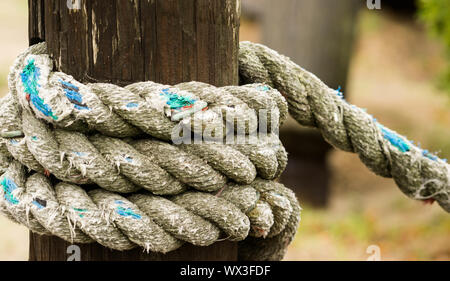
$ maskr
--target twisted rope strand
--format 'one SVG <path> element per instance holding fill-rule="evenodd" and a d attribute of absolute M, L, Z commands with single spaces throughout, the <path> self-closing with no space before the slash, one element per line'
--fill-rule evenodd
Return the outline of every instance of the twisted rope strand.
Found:
<path fill-rule="evenodd" d="M 82 133 L 66 131 L 59 129 L 52 130 L 49 126 L 27 111 L 22 111 L 22 128 L 25 137 L 6 140 L 8 151 L 18 160 L 31 169 L 42 173 L 46 171 L 59 179 L 76 184 L 84 184 L 93 182 L 108 190 L 122 192 L 132 192 L 141 187 L 158 194 L 176 194 L 185 190 L 184 183 L 200 190 L 211 191 L 217 190 L 225 183 L 225 178 L 219 171 L 233 180 L 243 183 L 250 183 L 256 176 L 256 170 L 260 170 L 260 176 L 267 179 L 273 179 L 284 170 L 286 156 L 278 137 L 273 134 L 257 138 L 254 145 L 228 145 L 212 143 L 172 146 L 156 140 L 152 141 L 140 141 L 133 144 L 144 153 L 138 151 L 130 145 L 121 140 L 99 135 L 95 135 L 88 138 Z M 207 180 L 199 181 L 198 177 L 203 175 Z M 158 148 L 160 153 L 154 153 Z"/>
<path fill-rule="evenodd" d="M 443 209 L 450 213 L 450 167 L 445 161 L 414 145 L 407 139 L 381 125 L 370 115 L 363 110 L 346 102 L 339 92 L 328 87 L 315 76 L 294 63 L 288 58 L 262 45 L 249 42 L 241 42 L 239 56 L 240 76 L 244 83 L 254 83 L 258 82 L 267 83 L 280 91 L 287 100 L 290 113 L 301 125 L 318 128 L 325 139 L 334 146 L 345 151 L 357 153 L 362 162 L 371 170 L 378 175 L 386 177 L 392 177 L 403 192 L 411 198 L 421 200 L 435 199 Z"/>
<path fill-rule="evenodd" d="M 0 190 L 2 207 L 0 211 L 30 228 L 35 232 L 48 235 L 53 234 L 73 243 L 90 243 L 95 241 L 107 247 L 117 250 L 128 250 L 138 245 L 149 251 L 165 253 L 176 249 L 182 245 L 184 241 L 200 246 L 206 246 L 224 238 L 240 242 L 248 237 L 250 228 L 258 225 L 252 226 L 253 222 L 269 225 L 269 231 L 274 223 L 273 218 L 265 221 L 260 217 L 255 220 L 249 218 L 261 200 L 256 194 L 260 193 L 250 186 L 226 185 L 228 198 L 207 193 L 190 191 L 169 199 L 149 194 L 134 194 L 127 198 L 103 189 L 96 189 L 88 192 L 76 185 L 60 182 L 54 188 L 48 177 L 35 173 L 26 178 L 24 167 L 14 159 L 7 170 L 0 178 L 0 183 L 8 182 L 9 186 L 16 186 L 7 195 L 4 188 Z M 244 198 L 237 195 L 243 192 L 254 195 Z M 248 205 L 244 214 L 238 206 Z M 272 213 L 270 207 L 265 211 Z M 24 213 L 27 208 L 31 213 Z"/>
<path fill-rule="evenodd" d="M 22 129 L 25 137 L 9 141 L 7 148 L 11 154 L 29 168 L 43 173 L 52 174 L 63 181 L 79 184 L 95 183 L 108 190 L 122 192 L 132 192 L 142 187 L 157 194 L 175 194 L 183 191 L 189 182 L 179 182 L 157 165 L 150 166 L 148 159 L 132 149 L 119 153 L 108 153 L 108 146 L 101 142 L 109 141 L 109 145 L 127 147 L 118 140 L 91 138 L 90 140 L 82 134 L 94 129 L 107 136 L 132 136 L 141 132 L 137 127 L 149 134 L 164 139 L 169 139 L 171 130 L 181 124 L 190 123 L 189 119 L 200 120 L 203 127 L 199 132 L 193 125 L 188 127 L 195 133 L 203 132 L 210 125 L 219 125 L 207 120 L 220 120 L 220 126 L 227 129 L 225 123 L 230 121 L 233 128 L 247 135 L 255 130 L 254 124 L 257 120 L 255 108 L 260 112 L 264 111 L 263 104 L 271 107 L 265 111 L 275 113 L 269 119 L 267 115 L 261 115 L 266 124 L 270 123 L 270 129 L 277 130 L 285 115 L 281 116 L 280 111 L 285 112 L 287 107 L 280 100 L 284 100 L 276 90 L 267 88 L 261 89 L 261 85 L 250 85 L 237 90 L 232 87 L 218 88 L 203 83 L 193 82 L 180 84 L 178 88 L 166 86 L 151 82 L 134 83 L 123 89 L 114 85 L 101 83 L 86 85 L 80 83 L 64 73 L 51 72 L 52 62 L 48 55 L 42 54 L 45 44 L 41 43 L 40 48 L 32 47 L 20 56 L 12 71 L 18 72 L 13 77 L 18 80 L 15 84 L 10 80 L 11 91 L 17 94 L 21 107 L 5 104 L 4 120 L 17 120 L 22 113 L 22 124 L 16 124 L 11 121 L 16 129 Z M 212 144 L 195 144 L 182 146 L 183 150 L 202 158 L 215 169 L 236 182 L 247 184 L 254 180 L 258 171 L 263 178 L 272 179 L 280 175 L 286 164 L 286 152 L 275 135 L 271 133 L 270 138 L 254 137 L 256 143 L 253 147 Z M 191 116 L 187 116 L 178 124 L 171 121 L 165 113 L 167 108 L 161 105 L 160 95 L 176 96 L 179 102 L 180 97 L 185 100 L 202 98 L 209 103 L 208 110 L 195 112 Z M 202 181 L 203 186 L 191 182 L 193 188 L 210 191 L 217 190 L 223 182 L 223 176 L 215 174 L 216 183 L 212 185 L 210 181 Z M 71 132 L 50 128 L 43 120 L 66 130 L 76 130 L 80 132 Z M 9 132 L 11 126 L 5 121 L 6 127 L 0 128 L 1 132 Z M 261 94 L 249 101 L 249 94 L 259 91 Z M 118 176 L 114 166 L 123 167 Z M 237 98 L 243 96 L 250 105 Z M 152 168 L 146 175 L 141 171 Z M 178 180 L 190 177 L 182 177 L 178 172 Z M 10 97 L 7 102 L 14 103 Z"/>

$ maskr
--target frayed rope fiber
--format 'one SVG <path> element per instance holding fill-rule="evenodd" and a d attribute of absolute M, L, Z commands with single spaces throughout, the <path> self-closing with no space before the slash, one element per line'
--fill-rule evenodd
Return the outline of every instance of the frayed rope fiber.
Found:
<path fill-rule="evenodd" d="M 450 213 L 450 168 L 445 158 L 441 159 L 427 151 L 416 146 L 404 137 L 378 123 L 374 118 L 362 109 L 348 103 L 343 99 L 341 93 L 328 87 L 314 75 L 292 62 L 289 58 L 279 54 L 265 46 L 249 42 L 240 42 L 239 63 L 241 83 L 253 83 L 260 82 L 265 83 L 275 88 L 283 94 L 289 105 L 289 113 L 301 125 L 318 128 L 326 141 L 335 147 L 345 151 L 357 153 L 362 162 L 372 171 L 378 175 L 385 177 L 392 177 L 400 188 L 408 197 L 418 200 L 437 201 L 442 208 Z"/>
<path fill-rule="evenodd" d="M 112 249 L 125 250 L 140 246 L 149 251 L 165 253 L 176 249 L 186 242 L 199 246 L 206 246 L 223 239 L 239 241 L 239 259 L 244 260 L 280 260 L 296 232 L 300 219 L 300 206 L 292 191 L 275 181 L 287 165 L 287 154 L 277 135 L 278 129 L 287 118 L 288 111 L 300 124 L 319 128 L 326 140 L 338 148 L 357 153 L 369 168 L 381 176 L 393 177 L 403 192 L 416 200 L 437 200 L 446 211 L 450 211 L 449 194 L 450 169 L 445 161 L 415 146 L 405 138 L 386 128 L 362 110 L 346 102 L 339 91 L 331 90 L 317 78 L 285 57 L 261 45 L 242 41 L 239 54 L 241 82 L 248 85 L 217 88 L 203 83 L 192 82 L 169 86 L 148 82 L 135 83 L 124 88 L 105 83 L 83 84 L 64 73 L 53 71 L 53 62 L 46 52 L 46 43 L 34 45 L 16 59 L 8 78 L 10 94 L 0 101 L 0 212 L 12 220 L 26 226 L 36 233 L 54 235 L 75 243 L 97 242 Z M 194 143 L 176 143 L 181 138 L 185 140 L 199 135 L 209 137 Z"/>

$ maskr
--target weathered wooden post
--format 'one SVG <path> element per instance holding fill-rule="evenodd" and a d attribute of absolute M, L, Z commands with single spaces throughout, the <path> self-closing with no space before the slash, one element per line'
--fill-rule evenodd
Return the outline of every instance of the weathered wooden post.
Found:
<path fill-rule="evenodd" d="M 240 0 L 111 0 L 107 1 L 93 0 L 29 0 L 29 33 L 30 45 L 45 40 L 48 44 L 49 52 L 54 59 L 58 69 L 67 73 L 84 82 L 108 82 L 123 86 L 135 82 L 149 80 L 161 83 L 172 84 L 195 80 L 219 86 L 238 84 L 238 64 L 237 60 L 239 32 Z M 123 252 L 113 251 L 96 244 L 80 245 L 82 261 L 96 260 L 237 260 L 237 243 L 223 241 L 208 247 L 196 247 L 188 244 L 178 250 L 165 255 L 152 253 L 144 254 L 141 248 Z M 30 260 L 66 260 L 68 243 L 56 237 L 41 236 L 30 233 Z"/>

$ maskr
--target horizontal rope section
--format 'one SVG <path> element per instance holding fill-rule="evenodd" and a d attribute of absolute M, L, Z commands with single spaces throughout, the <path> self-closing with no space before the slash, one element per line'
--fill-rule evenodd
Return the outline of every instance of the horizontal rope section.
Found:
<path fill-rule="evenodd" d="M 227 184 L 220 192 L 215 194 L 191 191 L 173 197 L 167 198 L 146 193 L 134 194 L 127 197 L 101 189 L 93 189 L 87 192 L 81 186 L 60 182 L 55 187 L 45 175 L 35 173 L 27 178 L 25 169 L 19 162 L 13 161 L 5 173 L 0 177 L 0 181 L 14 187 L 8 194 L 2 194 L 7 199 L 0 201 L 0 210 L 10 218 L 26 226 L 34 232 L 47 235 L 55 235 L 65 240 L 75 243 L 89 243 L 95 241 L 107 247 L 117 250 L 129 250 L 139 245 L 149 251 L 165 253 L 179 248 L 185 241 L 198 246 L 207 246 L 221 239 L 228 239 L 234 241 L 242 241 L 248 236 L 283 239 L 289 242 L 296 229 L 298 223 L 300 210 L 294 194 L 282 185 L 267 180 L 257 179 L 250 185 Z M 279 248 L 271 254 L 280 255 Z"/>
<path fill-rule="evenodd" d="M 376 119 L 362 109 L 345 101 L 339 91 L 329 88 L 314 75 L 294 63 L 287 57 L 283 56 L 263 45 L 249 42 L 241 42 L 239 56 L 240 75 L 243 83 L 252 83 L 263 82 L 279 90 L 286 99 L 289 105 L 289 113 L 301 125 L 318 128 L 325 140 L 335 147 L 345 151 L 357 153 L 362 162 L 372 171 L 378 175 L 385 177 L 392 177 L 400 188 L 408 197 L 418 200 L 436 200 L 443 209 L 450 213 L 450 168 L 445 159 L 441 159 L 427 151 L 416 146 L 411 141 L 378 123 Z"/>

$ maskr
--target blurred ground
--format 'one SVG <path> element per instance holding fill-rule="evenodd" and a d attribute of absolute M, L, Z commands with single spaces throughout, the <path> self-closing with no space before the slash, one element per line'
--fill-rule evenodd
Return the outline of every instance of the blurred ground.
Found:
<path fill-rule="evenodd" d="M 364 167 L 355 155 L 336 151 L 332 153 L 331 161 L 334 175 L 332 185 L 333 193 L 330 206 L 327 210 L 318 210 L 303 206 L 302 222 L 295 240 L 289 249 L 286 260 L 365 260 L 370 255 L 365 252 L 369 245 L 380 246 L 382 260 L 450 260 L 450 218 L 437 204 L 430 206 L 408 199 L 401 193 L 392 180 L 375 176 Z M 440 151 L 441 158 L 450 158 L 450 98 L 435 88 L 434 80 L 442 66 L 443 53 L 439 45 L 428 37 L 420 26 L 374 11 L 365 11 L 361 14 L 357 44 L 352 62 L 349 86 L 344 91 L 348 93 L 352 103 L 365 108 L 381 122 L 414 140 L 433 151 Z M 9 67 L 16 54 L 27 47 L 27 20 L 26 1 L 2 0 L 0 4 L 0 33 L 3 39 L 0 45 L 0 95 L 7 93 L 6 78 Z M 26 260 L 28 256 L 28 231 L 0 217 L 0 260 Z M 243 20 L 241 31 L 241 40 L 259 41 L 259 26 Z"/>

